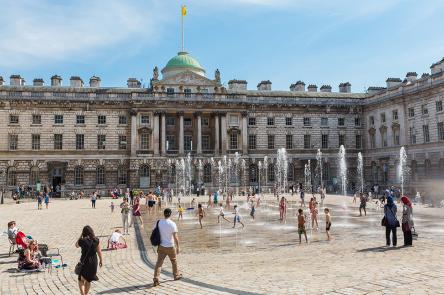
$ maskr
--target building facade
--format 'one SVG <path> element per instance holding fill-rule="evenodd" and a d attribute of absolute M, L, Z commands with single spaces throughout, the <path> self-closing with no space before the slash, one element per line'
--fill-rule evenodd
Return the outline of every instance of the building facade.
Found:
<path fill-rule="evenodd" d="M 323 152 L 323 180 L 332 191 L 338 188 L 338 163 L 337 156 L 340 144 L 346 147 L 348 170 L 348 187 L 351 192 L 357 185 L 357 155 L 360 151 L 364 156 L 366 184 L 395 185 L 399 183 L 397 169 L 400 147 L 404 146 L 407 150 L 410 173 L 409 187 L 415 189 L 426 179 L 443 179 L 444 175 L 444 59 L 432 65 L 430 73 L 418 78 L 416 73 L 408 73 L 405 80 L 391 78 L 387 79 L 387 87 L 370 87 L 366 93 L 352 93 L 350 82 L 340 83 L 338 92 L 332 92 L 332 86 L 306 85 L 300 81 L 291 85 L 289 91 L 274 91 L 270 81 L 261 81 L 255 90 L 248 90 L 245 80 L 231 80 L 224 87 L 218 69 L 212 79 L 207 78 L 205 70 L 198 61 L 185 52 L 181 52 L 168 62 L 160 73 L 155 67 L 149 88 L 142 88 L 138 79 L 128 78 L 127 88 L 102 87 L 100 78 L 93 76 L 86 87 L 80 77 L 70 77 L 69 86 L 63 86 L 61 76 L 52 76 L 47 87 L 42 79 L 34 79 L 31 87 L 18 75 L 12 75 L 8 86 L 0 76 L 0 184 L 9 189 L 19 185 L 35 186 L 37 182 L 55 187 L 60 185 L 69 190 L 108 189 L 116 187 L 151 188 L 156 185 L 174 187 L 176 180 L 175 160 L 191 155 L 193 183 L 204 183 L 206 188 L 215 189 L 219 187 L 218 170 L 215 163 L 224 158 L 233 159 L 236 152 L 246 163 L 245 169 L 234 168 L 229 180 L 232 186 L 246 187 L 253 186 L 272 187 L 275 182 L 277 149 L 286 148 L 288 159 L 288 184 L 304 182 L 304 166 L 310 162 L 314 185 L 320 181 L 316 160 L 317 149 Z M 266 156 L 268 160 L 268 166 L 258 165 Z"/>

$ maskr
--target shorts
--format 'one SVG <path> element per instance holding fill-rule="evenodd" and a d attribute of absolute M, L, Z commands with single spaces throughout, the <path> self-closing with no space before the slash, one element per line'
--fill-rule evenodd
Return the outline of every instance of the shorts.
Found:
<path fill-rule="evenodd" d="M 326 225 L 326 231 L 329 231 L 331 227 L 331 222 L 327 222 Z"/>
<path fill-rule="evenodd" d="M 360 204 L 360 209 L 366 209 L 366 204 Z"/>
<path fill-rule="evenodd" d="M 219 216 L 223 217 L 226 216 L 222 213 L 220 213 Z"/>
<path fill-rule="evenodd" d="M 153 207 L 154 206 L 156 202 L 152 200 L 149 200 L 148 202 L 148 206 L 151 207 Z"/>
<path fill-rule="evenodd" d="M 241 220 L 240 216 L 235 216 L 234 218 L 234 222 L 238 221 L 236 222 L 238 222 L 242 221 Z"/>
<path fill-rule="evenodd" d="M 298 233 L 299 235 L 304 234 L 306 234 L 306 230 L 305 227 L 301 227 L 303 228 L 298 228 Z"/>

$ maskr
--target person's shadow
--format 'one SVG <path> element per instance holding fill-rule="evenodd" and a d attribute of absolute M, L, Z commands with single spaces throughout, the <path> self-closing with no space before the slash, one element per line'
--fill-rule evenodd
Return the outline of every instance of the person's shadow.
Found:
<path fill-rule="evenodd" d="M 358 250 L 356 251 L 361 253 L 364 252 L 383 252 L 395 250 L 399 249 L 400 248 L 396 246 L 394 247 L 380 246 L 378 247 L 366 248 Z"/>

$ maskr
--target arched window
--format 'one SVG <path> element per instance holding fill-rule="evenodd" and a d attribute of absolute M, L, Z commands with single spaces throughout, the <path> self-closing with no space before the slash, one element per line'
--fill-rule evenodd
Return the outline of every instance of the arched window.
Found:
<path fill-rule="evenodd" d="M 117 173 L 118 175 L 118 184 L 121 185 L 126 185 L 127 183 L 127 171 L 126 167 L 122 166 L 119 166 L 118 169 Z"/>
<path fill-rule="evenodd" d="M 291 182 L 294 181 L 294 167 L 293 163 L 289 163 L 288 165 L 287 174 L 287 181 Z"/>
<path fill-rule="evenodd" d="M 211 174 L 212 169 L 211 165 L 208 163 L 204 165 L 203 178 L 205 183 L 211 183 L 212 181 L 212 172 Z"/>
<path fill-rule="evenodd" d="M 105 183 L 105 167 L 103 166 L 98 166 L 96 170 L 96 184 L 99 185 L 104 185 Z"/>
<path fill-rule="evenodd" d="M 428 159 L 426 159 L 425 162 L 424 171 L 426 176 L 432 175 L 431 174 L 431 161 Z"/>
<path fill-rule="evenodd" d="M 250 165 L 249 174 L 250 184 L 256 184 L 258 181 L 258 168 L 256 164 L 252 164 Z"/>
<path fill-rule="evenodd" d="M 76 166 L 74 172 L 74 184 L 77 185 L 83 185 L 84 183 L 84 171 L 82 166 Z"/>
<path fill-rule="evenodd" d="M 268 164 L 268 181 L 275 181 L 275 169 L 274 164 L 270 164 L 272 163 Z"/>
<path fill-rule="evenodd" d="M 9 167 L 7 170 L 7 185 L 10 186 L 16 186 L 17 184 L 17 177 L 16 168 L 14 167 Z"/>
<path fill-rule="evenodd" d="M 150 184 L 150 167 L 147 165 L 143 165 L 139 167 L 139 184 L 141 188 L 148 188 Z"/>
<path fill-rule="evenodd" d="M 30 171 L 29 184 L 32 185 L 36 185 L 39 180 L 39 168 L 37 166 L 33 166 Z"/>

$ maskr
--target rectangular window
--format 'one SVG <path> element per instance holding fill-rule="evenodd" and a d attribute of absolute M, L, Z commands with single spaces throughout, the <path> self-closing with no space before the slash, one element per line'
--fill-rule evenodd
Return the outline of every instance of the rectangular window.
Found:
<path fill-rule="evenodd" d="M 399 131 L 398 129 L 394 129 L 393 132 L 393 139 L 394 145 L 400 145 L 400 140 Z"/>
<path fill-rule="evenodd" d="M 98 115 L 98 124 L 101 125 L 106 124 L 106 116 L 104 115 Z"/>
<path fill-rule="evenodd" d="M 329 146 L 328 142 L 329 142 L 328 138 L 328 134 L 322 134 L 321 139 L 321 148 L 324 149 L 328 149 L 328 144 Z"/>
<path fill-rule="evenodd" d="M 412 144 L 416 144 L 416 131 L 414 127 L 410 127 L 409 129 L 410 139 L 410 143 Z"/>
<path fill-rule="evenodd" d="M 54 134 L 54 150 L 62 150 L 63 148 L 63 135 L 61 134 Z"/>
<path fill-rule="evenodd" d="M 176 118 L 174 117 L 167 117 L 166 120 L 166 125 L 169 126 L 175 126 L 176 122 Z"/>
<path fill-rule="evenodd" d="M 424 143 L 426 143 L 430 142 L 429 127 L 428 125 L 423 125 L 423 131 Z"/>
<path fill-rule="evenodd" d="M 437 124 L 438 136 L 438 140 L 444 140 L 444 122 L 440 122 Z"/>
<path fill-rule="evenodd" d="M 125 135 L 120 135 L 118 136 L 119 144 L 119 150 L 126 150 L 127 148 L 127 136 Z"/>
<path fill-rule="evenodd" d="M 342 126 L 341 127 L 345 126 L 345 118 L 338 118 L 338 126 Z"/>
<path fill-rule="evenodd" d="M 355 145 L 356 149 L 362 149 L 362 136 L 360 135 L 356 135 L 355 140 Z"/>
<path fill-rule="evenodd" d="M 413 107 L 409 108 L 408 109 L 408 114 L 409 118 L 413 118 L 415 115 L 415 111 Z"/>
<path fill-rule="evenodd" d="M 190 98 L 191 96 L 191 89 L 187 89 L 189 88 L 185 89 L 184 90 L 185 96 L 186 98 Z"/>
<path fill-rule="evenodd" d="M 321 120 L 321 126 L 323 127 L 327 127 L 328 125 L 328 118 L 326 117 L 322 117 Z"/>
<path fill-rule="evenodd" d="M 18 124 L 19 122 L 19 116 L 17 115 L 9 115 L 9 123 L 12 124 Z"/>
<path fill-rule="evenodd" d="M 375 135 L 376 134 L 372 133 L 370 135 L 370 146 L 373 150 L 376 146 L 376 142 Z"/>
<path fill-rule="evenodd" d="M 77 115 L 76 118 L 76 124 L 85 124 L 85 116 L 83 115 Z"/>
<path fill-rule="evenodd" d="M 209 122 L 210 122 L 209 118 L 205 117 L 203 117 L 202 120 L 202 126 L 205 127 L 209 127 Z"/>
<path fill-rule="evenodd" d="M 84 148 L 84 134 L 76 134 L 76 150 L 83 150 Z"/>
<path fill-rule="evenodd" d="M 268 149 L 274 149 L 275 147 L 275 139 L 274 135 L 268 135 Z"/>
<path fill-rule="evenodd" d="M 304 149 L 310 149 L 311 147 L 311 136 L 307 134 L 305 134 L 304 137 Z"/>
<path fill-rule="evenodd" d="M 387 132 L 385 129 L 380 131 L 381 135 L 382 147 L 387 147 L 388 144 L 387 139 Z"/>
<path fill-rule="evenodd" d="M 303 120 L 303 125 L 306 126 L 311 126 L 311 121 L 309 117 L 304 117 Z"/>
<path fill-rule="evenodd" d="M 422 115 L 428 115 L 428 109 L 426 104 L 425 104 L 421 106 L 421 109 Z"/>
<path fill-rule="evenodd" d="M 397 121 L 398 119 L 398 110 L 393 110 L 392 113 L 392 119 L 393 121 Z"/>
<path fill-rule="evenodd" d="M 192 136 L 190 135 L 185 135 L 184 138 L 184 150 L 187 151 L 192 151 Z"/>
<path fill-rule="evenodd" d="M 40 150 L 40 134 L 32 134 L 32 150 Z"/>
<path fill-rule="evenodd" d="M 249 117 L 248 120 L 248 125 L 251 126 L 255 126 L 256 124 L 256 118 L 254 117 Z"/>
<path fill-rule="evenodd" d="M 257 145 L 256 136 L 257 135 L 253 135 L 251 133 L 248 137 L 248 149 L 253 150 L 255 150 Z"/>
<path fill-rule="evenodd" d="M 150 124 L 150 116 L 148 115 L 141 115 L 141 124 L 148 125 Z"/>
<path fill-rule="evenodd" d="M 192 127 L 192 119 L 190 118 L 184 118 L 184 126 L 187 127 Z"/>
<path fill-rule="evenodd" d="M 202 135 L 202 150 L 211 150 L 210 137 L 209 135 Z"/>
<path fill-rule="evenodd" d="M 63 115 L 54 115 L 54 124 L 63 124 Z"/>
<path fill-rule="evenodd" d="M 230 135 L 230 148 L 231 150 L 235 150 L 238 149 L 238 136 L 237 132 L 232 132 Z"/>
<path fill-rule="evenodd" d="M 293 135 L 289 134 L 287 134 L 286 137 L 286 149 L 293 149 Z"/>
<path fill-rule="evenodd" d="M 41 124 L 41 115 L 35 114 L 33 115 L 32 116 L 32 124 L 39 125 Z"/>
<path fill-rule="evenodd" d="M 174 88 L 167 88 L 167 96 L 169 97 L 173 97 L 174 96 L 174 92 L 175 92 Z"/>
<path fill-rule="evenodd" d="M 150 134 L 146 133 L 142 133 L 140 136 L 140 149 L 143 150 L 149 150 L 150 146 Z"/>
<path fill-rule="evenodd" d="M 100 134 L 97 137 L 97 149 L 101 150 L 105 150 L 106 144 L 106 135 Z"/>
<path fill-rule="evenodd" d="M 369 124 L 370 126 L 374 126 L 375 124 L 374 116 L 370 116 L 369 119 Z"/>
<path fill-rule="evenodd" d="M 285 118 L 286 126 L 291 126 L 292 124 L 292 117 L 287 117 Z"/>
<path fill-rule="evenodd" d="M 360 127 L 361 125 L 361 118 L 359 117 L 355 117 L 355 125 L 356 127 Z"/>
<path fill-rule="evenodd" d="M 168 151 L 170 150 L 174 150 L 175 148 L 176 143 L 175 138 L 175 136 L 173 135 L 167 135 L 166 138 L 166 142 L 167 140 L 166 146 Z"/>
<path fill-rule="evenodd" d="M 239 126 L 239 119 L 238 115 L 230 115 L 229 118 L 229 126 Z"/>
<path fill-rule="evenodd" d="M 267 126 L 274 126 L 275 122 L 274 117 L 268 117 L 267 120 Z"/>
<path fill-rule="evenodd" d="M 122 125 L 127 125 L 128 121 L 128 120 L 127 116 L 123 115 L 120 115 L 119 118 L 119 124 Z"/>
<path fill-rule="evenodd" d="M 345 134 L 339 134 L 338 137 L 338 142 L 339 148 L 342 144 L 345 148 L 346 145 L 345 144 Z"/>
<path fill-rule="evenodd" d="M 440 112 L 443 111 L 443 102 L 441 99 L 440 101 L 436 101 L 436 112 Z"/>
<path fill-rule="evenodd" d="M 18 146 L 18 135 L 14 134 L 10 134 L 9 137 L 9 150 L 17 150 Z"/>
<path fill-rule="evenodd" d="M 386 117 L 385 113 L 381 113 L 380 116 L 382 125 L 384 123 L 386 123 Z"/>

